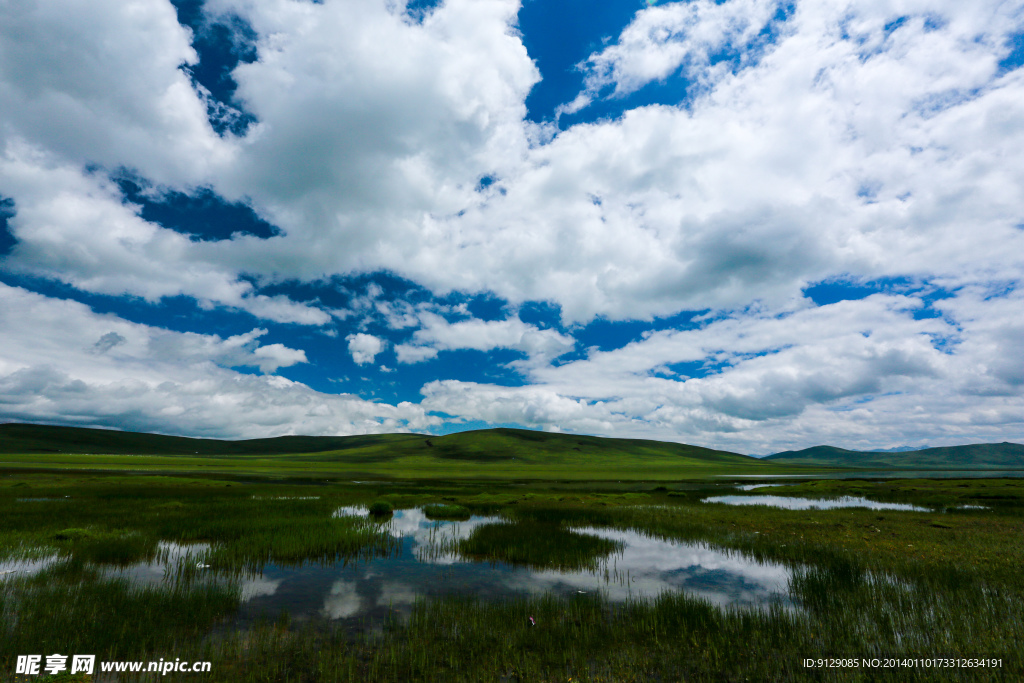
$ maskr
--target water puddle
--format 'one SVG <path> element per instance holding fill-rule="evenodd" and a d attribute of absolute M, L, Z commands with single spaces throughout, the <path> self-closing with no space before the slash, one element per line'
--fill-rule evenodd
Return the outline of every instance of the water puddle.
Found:
<path fill-rule="evenodd" d="M 862 497 L 847 496 L 830 499 L 813 499 L 807 498 L 767 495 L 729 495 L 705 498 L 702 502 L 707 503 L 719 503 L 731 505 L 759 505 L 791 510 L 820 510 L 842 508 L 866 508 L 876 510 L 891 510 L 925 512 L 930 512 L 930 508 L 901 503 L 887 503 L 872 501 Z"/>
<path fill-rule="evenodd" d="M 589 527 L 557 528 L 555 547 L 563 537 L 595 551 L 570 569 L 552 569 L 550 564 L 502 561 L 462 555 L 460 542 L 481 537 L 480 531 L 518 534 L 520 527 L 500 517 L 472 516 L 467 521 L 434 521 L 420 509 L 397 510 L 389 520 L 379 522 L 397 543 L 386 557 L 341 561 L 331 564 L 306 563 L 298 566 L 264 565 L 260 572 L 241 577 L 241 606 L 231 628 L 243 627 L 262 617 L 275 618 L 285 609 L 295 623 L 312 619 L 349 620 L 343 623 L 352 627 L 379 626 L 389 615 L 408 615 L 416 599 L 456 595 L 488 600 L 553 594 L 567 596 L 596 593 L 615 603 L 634 598 L 653 598 L 665 592 L 684 592 L 723 607 L 759 608 L 774 604 L 795 607 L 787 591 L 792 571 L 782 564 L 756 561 L 738 552 L 649 537 L 638 532 Z M 136 585 L 168 585 L 180 578 L 209 580 L 235 585 L 240 575 L 204 564 L 211 548 L 208 544 L 183 544 L 160 542 L 152 559 L 123 566 L 97 565 L 103 577 L 126 579 Z M 37 573 L 59 559 L 56 555 L 45 559 L 0 561 L 0 579 Z M 365 507 L 339 508 L 333 516 L 369 516 Z M 521 532 L 512 542 L 532 548 L 539 539 Z"/>
<path fill-rule="evenodd" d="M 50 556 L 36 559 L 0 559 L 0 580 L 11 578 L 30 576 L 37 574 L 51 565 L 59 559 L 57 555 Z"/>
<path fill-rule="evenodd" d="M 239 616 L 243 622 L 261 615 L 275 616 L 286 608 L 294 621 L 317 616 L 335 620 L 367 620 L 374 623 L 393 613 L 408 614 L 416 598 L 461 595 L 489 599 L 546 594 L 573 595 L 599 593 L 615 603 L 632 598 L 653 598 L 664 592 L 687 592 L 721 606 L 759 607 L 774 603 L 793 606 L 786 589 L 792 572 L 782 564 L 758 562 L 737 553 L 694 544 L 653 539 L 637 532 L 577 527 L 573 532 L 612 541 L 621 548 L 600 560 L 595 566 L 579 570 L 561 571 L 490 561 L 474 561 L 459 555 L 458 541 L 470 538 L 477 528 L 502 522 L 502 518 L 474 516 L 465 522 L 430 521 L 421 509 L 397 510 L 386 528 L 400 543 L 399 549 L 389 557 L 354 563 L 284 567 L 269 565 L 242 590 L 246 599 Z M 340 508 L 335 515 L 367 516 L 365 507 Z"/>
<path fill-rule="evenodd" d="M 208 543 L 182 544 L 171 542 L 159 541 L 154 559 L 147 562 L 133 563 L 125 567 L 108 566 L 104 567 L 103 574 L 110 577 L 127 579 L 132 582 L 143 585 L 154 585 L 163 583 L 175 577 L 181 569 L 196 567 L 197 570 L 210 570 L 201 560 L 210 547 Z"/>

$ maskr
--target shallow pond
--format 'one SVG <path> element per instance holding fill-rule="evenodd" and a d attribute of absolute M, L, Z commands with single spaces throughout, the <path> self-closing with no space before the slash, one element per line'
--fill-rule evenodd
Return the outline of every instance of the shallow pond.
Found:
<path fill-rule="evenodd" d="M 457 594 L 490 599 L 550 593 L 564 595 L 599 592 L 612 601 L 650 597 L 669 591 L 682 591 L 705 598 L 717 605 L 755 607 L 776 603 L 791 606 L 787 591 L 791 570 L 780 564 L 757 562 L 738 553 L 714 549 L 702 545 L 665 541 L 629 531 L 577 527 L 574 531 L 620 543 L 621 549 L 600 560 L 594 567 L 573 572 L 464 559 L 454 547 L 460 539 L 468 539 L 477 527 L 503 521 L 499 518 L 474 516 L 464 522 L 430 521 L 420 509 L 397 510 L 389 523 L 389 532 L 401 541 L 400 549 L 389 557 L 329 566 L 280 567 L 268 564 L 260 576 L 248 580 L 242 591 L 247 599 L 240 616 L 244 619 L 263 614 L 274 616 L 286 608 L 294 620 L 312 617 L 377 621 L 390 613 L 408 613 L 417 597 Z M 338 514 L 367 514 L 360 508 L 342 508 Z"/>
<path fill-rule="evenodd" d="M 820 510 L 842 508 L 865 508 L 877 510 L 892 510 L 926 512 L 930 512 L 930 508 L 901 503 L 886 503 L 873 501 L 860 497 L 847 496 L 830 499 L 821 499 L 768 495 L 728 495 L 705 498 L 703 503 L 719 503 L 733 505 L 760 505 L 792 510 L 808 510 L 815 509 Z"/>
<path fill-rule="evenodd" d="M 662 540 L 631 531 L 584 527 L 573 528 L 570 533 L 611 549 L 576 569 L 562 570 L 490 560 L 471 559 L 460 554 L 459 543 L 485 525 L 510 524 L 502 518 L 475 516 L 460 522 L 429 520 L 421 509 L 397 510 L 384 527 L 398 542 L 389 556 L 365 560 L 295 566 L 265 565 L 259 573 L 241 578 L 242 604 L 235 623 L 240 627 L 261 617 L 275 618 L 285 609 L 293 621 L 321 618 L 344 620 L 353 625 L 379 625 L 387 616 L 408 614 L 416 598 L 461 595 L 492 599 L 549 594 L 563 595 L 600 594 L 614 603 L 633 598 L 653 598 L 664 592 L 682 591 L 721 606 L 758 607 L 774 604 L 793 607 L 788 591 L 791 570 L 781 564 L 757 561 L 739 553 L 696 544 Z M 161 542 L 154 559 L 124 567 L 102 566 L 103 576 L 125 578 L 139 585 L 157 585 L 173 579 L 184 568 L 194 575 L 227 582 L 239 580 L 204 564 L 209 545 L 183 545 Z M 0 578 L 32 575 L 61 559 L 55 556 L 39 560 L 0 562 Z M 367 515 L 365 508 L 340 508 L 335 516 Z"/>
<path fill-rule="evenodd" d="M 52 564 L 59 558 L 55 555 L 37 559 L 0 559 L 0 580 L 7 578 L 14 578 L 18 576 L 31 575 L 36 574 Z"/>
<path fill-rule="evenodd" d="M 261 617 L 275 618 L 285 610 L 296 623 L 318 617 L 345 621 L 353 626 L 380 625 L 389 614 L 407 615 L 417 598 L 462 595 L 488 600 L 521 596 L 599 594 L 616 603 L 632 598 L 653 598 L 665 592 L 685 592 L 724 607 L 756 608 L 772 604 L 793 607 L 788 591 L 791 570 L 782 564 L 757 561 L 738 552 L 650 537 L 634 531 L 581 527 L 562 531 L 606 549 L 575 569 L 555 569 L 545 566 L 471 558 L 461 555 L 459 544 L 483 527 L 512 524 L 500 517 L 473 516 L 465 521 L 431 521 L 421 509 L 397 510 L 384 527 L 397 542 L 389 556 L 327 564 L 310 563 L 299 566 L 264 565 L 260 572 L 240 578 L 207 564 L 208 544 L 181 545 L 162 541 L 153 559 L 124 566 L 100 565 L 100 574 L 112 578 L 124 578 L 138 585 L 158 585 L 173 581 L 181 572 L 228 583 L 240 580 L 242 604 L 234 624 L 239 628 Z M 62 558 L 55 555 L 41 559 L 0 561 L 0 580 L 37 574 Z M 334 516 L 367 516 L 365 508 L 340 508 Z M 520 542 L 529 546 L 535 539 L 525 536 Z"/>

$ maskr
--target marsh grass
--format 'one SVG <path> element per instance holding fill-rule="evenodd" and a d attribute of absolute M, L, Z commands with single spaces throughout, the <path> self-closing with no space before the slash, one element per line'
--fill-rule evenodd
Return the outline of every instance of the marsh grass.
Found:
<path fill-rule="evenodd" d="M 253 571 L 270 562 L 282 565 L 296 565 L 310 562 L 327 563 L 386 555 L 396 549 L 397 541 L 381 527 L 355 517 L 331 517 L 338 501 L 309 496 L 255 497 L 241 488 L 235 492 L 224 488 L 156 485 L 114 486 L 86 483 L 76 488 L 79 494 L 72 503 L 36 503 L 30 508 L 0 495 L 0 555 L 8 557 L 55 553 L 94 563 L 120 565 L 154 560 L 160 540 L 186 545 L 204 543 L 211 547 L 202 559 L 224 571 Z"/>
<path fill-rule="evenodd" d="M 623 549 L 624 543 L 570 530 L 562 525 L 524 520 L 526 521 L 502 522 L 482 525 L 474 529 L 468 538 L 457 543 L 458 552 L 465 557 L 478 560 L 539 568 L 550 568 L 565 571 L 569 570 L 596 569 L 600 560 Z"/>
<path fill-rule="evenodd" d="M 394 511 L 394 506 L 392 502 L 388 500 L 376 500 L 370 504 L 368 510 L 370 515 L 377 517 L 381 517 L 390 516 Z"/>
<path fill-rule="evenodd" d="M 990 620 L 1005 616 L 998 608 L 982 623 L 965 624 L 963 619 L 941 623 L 960 607 L 987 607 L 939 600 L 928 603 L 912 589 L 883 583 L 859 582 L 825 610 L 794 611 L 775 605 L 759 610 L 721 609 L 697 597 L 678 594 L 614 605 L 599 595 L 564 597 L 547 596 L 493 601 L 454 597 L 417 601 L 407 622 L 392 620 L 379 635 L 352 635 L 346 631 L 308 626 L 292 631 L 265 625 L 220 644 L 211 655 L 222 665 L 214 680 L 433 681 L 702 681 L 868 680 L 873 681 L 1010 680 L 1021 671 L 1012 656 L 1019 630 L 951 642 L 951 634 L 962 638 L 964 627 L 992 627 Z M 979 656 L 964 650 L 985 646 L 989 653 L 1004 653 L 1004 669 L 963 671 L 926 669 L 821 672 L 803 669 L 802 658 L 834 656 L 883 657 L 898 654 Z M 920 606 L 938 610 L 922 624 Z M 827 584 L 849 580 L 849 575 L 824 579 Z"/>
<path fill-rule="evenodd" d="M 153 559 L 157 550 L 157 542 L 154 538 L 137 533 L 123 533 L 107 532 L 78 528 L 68 528 L 57 532 L 52 536 L 58 548 L 80 560 L 100 564 L 122 566 Z"/>
<path fill-rule="evenodd" d="M 125 579 L 106 577 L 80 560 L 73 559 L 55 564 L 34 576 L 9 579 L 0 583 L 0 612 L 4 616 L 0 626 L 0 660 L 12 660 L 18 654 L 52 652 L 104 653 L 112 658 L 118 655 L 134 658 L 143 654 L 165 650 L 182 641 L 200 639 L 214 624 L 237 609 L 239 600 L 238 587 L 212 582 L 177 581 L 159 586 L 138 586 Z M 13 666 L 2 671 L 13 671 Z"/>
<path fill-rule="evenodd" d="M 472 513 L 467 507 L 456 504 L 430 504 L 423 507 L 423 511 L 426 517 L 431 520 L 446 521 L 465 521 L 470 519 Z"/>
<path fill-rule="evenodd" d="M 365 519 L 348 517 L 336 518 L 290 518 L 271 515 L 257 515 L 252 519 L 216 523 L 207 528 L 195 539 L 216 543 L 208 555 L 208 563 L 219 569 L 254 571 L 269 563 L 287 566 L 295 566 L 307 563 L 329 564 L 385 556 L 397 549 L 398 541 L 380 527 Z"/>
<path fill-rule="evenodd" d="M 1024 494 L 1024 482 L 959 482 L 901 483 L 829 482 L 817 490 L 820 495 L 864 495 L 878 500 L 949 505 L 998 502 L 992 509 L 927 513 L 860 510 L 796 511 L 701 505 L 698 500 L 723 489 L 698 483 L 661 491 L 489 487 L 407 488 L 400 498 L 384 488 L 318 487 L 316 499 L 301 487 L 238 485 L 200 481 L 171 485 L 155 480 L 112 483 L 102 480 L 30 482 L 33 498 L 73 494 L 70 502 L 15 503 L 27 487 L 0 489 L 0 552 L 7 557 L 57 555 L 59 560 L 38 575 L 0 581 L 0 672 L 13 671 L 13 656 L 29 652 L 92 652 L 112 660 L 166 656 L 212 660 L 215 681 L 545 681 L 868 680 L 875 681 L 1014 680 L 1023 676 L 1020 642 L 1024 642 Z M 632 529 L 657 538 L 699 543 L 790 568 L 793 609 L 777 604 L 754 610 L 722 609 L 692 595 L 666 594 L 654 599 L 612 604 L 600 595 L 484 600 L 448 597 L 417 601 L 407 621 L 395 618 L 380 631 L 354 632 L 330 622 L 266 622 L 246 631 L 214 629 L 238 605 L 237 583 L 210 583 L 183 560 L 163 585 L 142 587 L 108 576 L 109 566 L 96 560 L 99 540 L 136 538 L 107 558 L 170 557 L 165 543 L 196 544 L 196 554 L 220 568 L 253 568 L 261 562 L 326 562 L 390 552 L 396 542 L 383 527 L 364 519 L 330 517 L 341 504 L 366 504 L 384 496 L 403 507 L 453 498 L 475 511 L 479 505 L 500 511 L 507 521 L 478 527 L 463 548 L 482 560 L 574 569 L 616 550 L 595 541 L 613 542 L 570 530 L 580 526 Z M 1002 656 L 1002 670 L 816 671 L 801 667 L 805 656 Z"/>

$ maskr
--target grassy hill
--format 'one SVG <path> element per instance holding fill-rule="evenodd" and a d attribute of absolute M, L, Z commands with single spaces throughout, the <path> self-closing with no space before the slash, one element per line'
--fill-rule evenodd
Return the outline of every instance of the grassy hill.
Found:
<path fill-rule="evenodd" d="M 898 468 L 931 469 L 1024 469 L 1024 445 L 1008 442 L 931 448 L 913 451 L 893 452 L 868 452 L 847 450 L 831 446 L 817 446 L 798 451 L 788 451 L 767 456 L 764 460 L 782 464 L 883 469 Z"/>
<path fill-rule="evenodd" d="M 396 434 L 341 437 L 290 437 L 237 441 L 200 439 L 93 429 L 8 424 L 0 428 L 0 467 L 201 472 L 404 478 L 442 478 L 669 479 L 718 474 L 787 472 L 793 468 L 734 453 L 675 443 L 633 439 L 617 439 L 502 428 L 462 432 L 443 436 Z"/>
<path fill-rule="evenodd" d="M 0 453 L 49 453 L 222 456 L 227 455 L 274 455 L 331 451 L 395 442 L 417 437 L 407 434 L 362 435 L 338 437 L 290 436 L 236 441 L 228 440 L 193 438 L 99 429 L 11 423 L 0 425 Z"/>

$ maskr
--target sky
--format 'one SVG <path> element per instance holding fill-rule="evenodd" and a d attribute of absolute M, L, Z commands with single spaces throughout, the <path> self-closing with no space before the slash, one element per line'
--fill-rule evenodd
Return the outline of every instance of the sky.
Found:
<path fill-rule="evenodd" d="M 691 0 L 522 0 L 0 0 L 0 421 L 71 425 L 230 439 L 410 431 L 437 434 L 496 426 L 674 441 L 756 455 L 825 444 L 867 450 L 1024 440 L 1024 0 Z"/>

